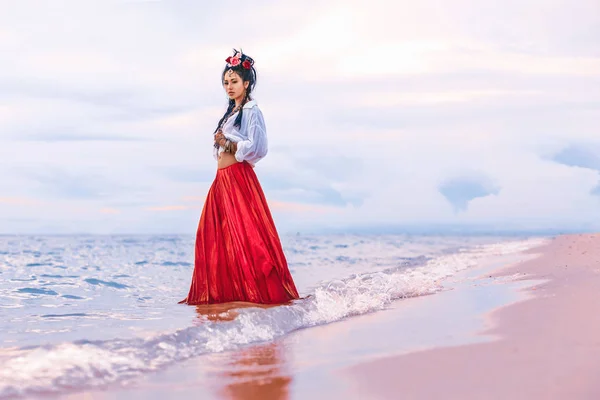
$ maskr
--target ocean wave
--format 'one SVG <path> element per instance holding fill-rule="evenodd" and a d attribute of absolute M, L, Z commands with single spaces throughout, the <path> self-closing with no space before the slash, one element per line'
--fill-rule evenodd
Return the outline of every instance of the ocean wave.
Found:
<path fill-rule="evenodd" d="M 204 313 L 195 325 L 174 332 L 162 333 L 149 338 L 119 339 L 100 341 L 81 341 L 44 346 L 7 350 L 0 354 L 0 399 L 39 393 L 54 393 L 78 389 L 100 387 L 113 382 L 130 380 L 142 374 L 163 368 L 171 364 L 203 354 L 237 349 L 251 344 L 270 341 L 297 330 L 338 321 L 348 317 L 381 310 L 397 299 L 433 294 L 443 289 L 443 280 L 461 271 L 479 264 L 486 258 L 520 252 L 543 243 L 543 238 L 480 246 L 470 249 L 459 249 L 455 252 L 426 260 L 420 265 L 409 264 L 379 272 L 353 275 L 345 279 L 330 281 L 319 286 L 308 297 L 286 305 L 271 307 L 244 307 Z"/>

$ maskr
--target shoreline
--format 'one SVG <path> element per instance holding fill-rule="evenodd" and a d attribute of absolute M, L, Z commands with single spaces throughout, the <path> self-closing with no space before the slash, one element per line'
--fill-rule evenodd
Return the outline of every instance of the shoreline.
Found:
<path fill-rule="evenodd" d="M 431 349 L 391 356 L 359 364 L 339 370 L 353 384 L 355 392 L 375 398 L 394 398 L 401 393 L 403 398 L 412 399 L 446 398 L 471 399 L 600 399 L 600 383 L 596 382 L 600 369 L 600 234 L 560 235 L 546 245 L 526 251 L 525 254 L 542 253 L 539 257 L 518 264 L 497 268 L 489 277 L 497 280 L 510 277 L 512 281 L 537 281 L 538 283 L 519 289 L 526 297 L 523 301 L 513 302 L 484 315 L 487 328 L 477 335 L 496 337 L 494 341 Z"/>
<path fill-rule="evenodd" d="M 61 395 L 60 398 L 75 399 L 82 395 L 90 399 L 128 399 L 134 398 L 157 399 L 173 396 L 185 397 L 193 395 L 202 399 L 236 398 L 241 399 L 348 398 L 373 398 L 369 385 L 366 392 L 356 389 L 355 378 L 345 370 L 380 360 L 392 355 L 409 354 L 443 346 L 455 346 L 494 341 L 495 337 L 477 334 L 486 326 L 485 315 L 508 304 L 522 301 L 527 297 L 519 289 L 536 284 L 531 280 L 521 281 L 491 277 L 494 272 L 530 259 L 537 255 L 520 252 L 499 255 L 482 259 L 480 265 L 462 271 L 444 281 L 445 290 L 432 294 L 396 300 L 384 309 L 335 322 L 299 330 L 271 342 L 255 344 L 236 350 L 197 356 L 155 373 L 151 373 L 126 384 L 116 384 L 100 389 Z"/>

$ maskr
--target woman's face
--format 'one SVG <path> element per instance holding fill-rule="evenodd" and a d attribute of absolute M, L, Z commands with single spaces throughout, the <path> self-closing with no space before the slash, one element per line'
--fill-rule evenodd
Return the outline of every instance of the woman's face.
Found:
<path fill-rule="evenodd" d="M 230 99 L 241 100 L 245 94 L 245 90 L 248 86 L 249 82 L 248 81 L 244 82 L 238 73 L 233 71 L 229 71 L 225 73 L 223 81 L 223 86 L 226 92 Z"/>

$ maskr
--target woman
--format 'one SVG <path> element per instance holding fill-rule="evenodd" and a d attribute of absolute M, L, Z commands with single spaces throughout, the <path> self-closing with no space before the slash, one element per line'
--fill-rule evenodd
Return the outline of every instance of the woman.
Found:
<path fill-rule="evenodd" d="M 209 190 L 200 219 L 195 243 L 195 265 L 188 297 L 179 303 L 194 304 L 208 304 L 238 301 L 266 304 L 280 304 L 299 297 L 288 267 L 274 223 L 263 192 L 253 168 L 255 164 L 267 154 L 267 139 L 265 125 L 262 114 L 251 94 L 256 82 L 256 73 L 253 59 L 235 49 L 233 56 L 227 58 L 227 64 L 222 74 L 222 82 L 229 99 L 229 107 L 215 130 L 213 152 L 218 165 L 216 176 Z"/>

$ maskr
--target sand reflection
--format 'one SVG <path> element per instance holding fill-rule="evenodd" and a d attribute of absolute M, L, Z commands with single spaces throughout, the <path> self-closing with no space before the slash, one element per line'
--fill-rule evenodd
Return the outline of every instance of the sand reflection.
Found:
<path fill-rule="evenodd" d="M 214 384 L 219 398 L 242 400 L 283 400 L 289 398 L 289 388 L 292 378 L 286 360 L 285 347 L 279 342 L 272 342 L 256 345 L 235 351 L 222 353 L 214 356 L 211 363 L 214 375 L 211 383 Z M 239 314 L 236 309 L 248 307 L 257 307 L 266 308 L 274 306 L 259 305 L 251 303 L 237 302 L 233 303 L 196 306 L 196 311 L 198 315 L 198 323 L 205 321 L 231 321 Z"/>
<path fill-rule="evenodd" d="M 225 398 L 240 400 L 281 400 L 289 398 L 289 386 L 292 380 L 291 375 L 286 372 L 287 367 L 281 343 L 269 343 L 248 348 L 230 354 L 228 365 L 219 374 L 223 381 L 223 386 L 218 393 Z"/>

